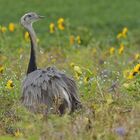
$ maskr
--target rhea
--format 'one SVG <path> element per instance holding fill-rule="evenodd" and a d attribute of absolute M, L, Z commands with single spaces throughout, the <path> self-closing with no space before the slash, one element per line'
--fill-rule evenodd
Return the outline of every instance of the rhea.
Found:
<path fill-rule="evenodd" d="M 65 73 L 58 70 L 54 67 L 50 67 L 42 69 L 37 68 L 36 59 L 36 52 L 35 52 L 37 45 L 37 41 L 36 34 L 33 28 L 32 24 L 37 21 L 43 18 L 43 16 L 41 16 L 34 12 L 31 12 L 26 14 L 21 17 L 21 23 L 28 32 L 29 34 L 31 44 L 30 57 L 29 63 L 28 66 L 27 73 L 24 80 L 23 79 L 22 88 L 22 102 L 24 106 L 28 108 L 31 112 L 37 113 L 40 112 L 44 114 L 55 113 L 63 114 L 67 112 L 70 113 L 74 111 L 81 106 L 81 103 L 78 96 L 76 83 L 75 82 L 72 78 L 65 75 Z"/>

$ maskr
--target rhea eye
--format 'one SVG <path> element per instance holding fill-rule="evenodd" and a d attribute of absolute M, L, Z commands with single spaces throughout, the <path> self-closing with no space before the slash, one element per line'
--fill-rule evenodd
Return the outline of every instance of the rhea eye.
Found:
<path fill-rule="evenodd" d="M 29 15 L 28 15 L 29 18 L 33 16 Z"/>

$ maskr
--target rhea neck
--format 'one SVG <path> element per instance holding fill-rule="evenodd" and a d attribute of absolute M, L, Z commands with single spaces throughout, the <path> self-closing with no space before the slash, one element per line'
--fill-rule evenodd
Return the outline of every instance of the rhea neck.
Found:
<path fill-rule="evenodd" d="M 29 33 L 30 40 L 31 44 L 30 57 L 29 64 L 28 65 L 27 74 L 28 74 L 36 70 L 37 70 L 36 58 L 36 54 L 35 50 L 37 46 L 37 44 L 36 35 L 34 30 L 31 24 L 27 29 Z"/>

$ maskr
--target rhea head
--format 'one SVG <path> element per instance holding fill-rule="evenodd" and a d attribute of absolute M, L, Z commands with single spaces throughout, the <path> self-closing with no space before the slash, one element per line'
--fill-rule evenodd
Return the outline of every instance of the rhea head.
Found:
<path fill-rule="evenodd" d="M 32 28 L 32 23 L 33 23 L 45 17 L 43 16 L 41 16 L 34 12 L 30 12 L 28 13 L 27 13 L 21 17 L 21 21 L 20 21 L 23 26 L 28 30 L 30 30 L 31 26 Z"/>

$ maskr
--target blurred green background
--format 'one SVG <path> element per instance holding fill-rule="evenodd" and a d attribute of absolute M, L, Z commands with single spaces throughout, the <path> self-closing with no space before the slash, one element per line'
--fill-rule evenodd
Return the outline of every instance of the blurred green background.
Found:
<path fill-rule="evenodd" d="M 41 31 L 43 31 L 45 27 L 50 22 L 55 19 L 62 17 L 69 19 L 71 24 L 74 26 L 82 26 L 90 27 L 91 31 L 95 32 L 97 34 L 101 34 L 105 33 L 105 34 L 113 32 L 113 33 L 118 31 L 120 29 L 125 26 L 127 26 L 130 30 L 137 31 L 140 29 L 140 1 L 138 0 L 113 0 L 115 1 L 109 0 L 74 0 L 76 1 L 70 0 L 23 0 L 0 0 L 0 24 L 7 24 L 10 22 L 19 22 L 19 18 L 25 13 L 30 11 L 34 11 L 41 14 L 46 16 L 46 22 L 42 22 L 37 25 L 38 26 L 39 26 Z"/>

